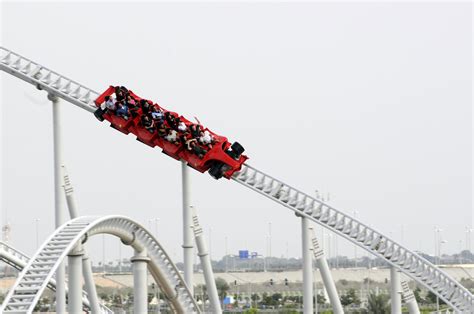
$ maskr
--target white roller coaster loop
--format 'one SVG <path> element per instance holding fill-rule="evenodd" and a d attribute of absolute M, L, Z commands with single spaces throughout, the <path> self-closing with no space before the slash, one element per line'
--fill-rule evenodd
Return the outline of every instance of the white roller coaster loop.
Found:
<path fill-rule="evenodd" d="M 87 241 L 88 237 L 98 234 L 109 234 L 120 238 L 123 243 L 131 246 L 138 251 L 146 250 L 150 259 L 148 269 L 156 282 L 160 287 L 173 311 L 177 313 L 200 313 L 200 310 L 188 289 L 178 270 L 157 240 L 139 224 L 124 216 L 107 216 L 103 217 L 93 216 L 83 216 L 69 221 L 55 231 L 41 246 L 22 271 L 4 301 L 0 310 L 1 313 L 32 313 L 32 312 L 42 293 L 46 288 L 59 264 L 78 243 Z"/>

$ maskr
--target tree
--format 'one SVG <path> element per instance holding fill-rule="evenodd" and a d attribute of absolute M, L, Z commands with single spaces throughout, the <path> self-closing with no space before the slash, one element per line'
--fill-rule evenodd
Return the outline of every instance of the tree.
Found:
<path fill-rule="evenodd" d="M 216 288 L 218 291 L 219 296 L 222 301 L 226 296 L 227 294 L 227 292 L 230 288 L 228 284 L 225 280 L 221 278 L 217 278 L 215 281 L 216 285 Z"/>
<path fill-rule="evenodd" d="M 418 287 L 416 287 L 413 292 L 415 298 L 418 304 L 422 303 L 422 299 L 420 295 L 421 289 Z"/>
<path fill-rule="evenodd" d="M 344 286 L 348 285 L 349 281 L 348 283 L 348 280 L 344 279 L 340 279 L 342 280 L 339 280 L 339 283 Z"/>
<path fill-rule="evenodd" d="M 384 314 L 388 314 L 390 313 L 389 300 L 389 296 L 385 294 L 381 294 L 377 295 L 374 293 L 370 293 L 368 297 L 367 304 L 367 309 L 369 313 Z"/>
<path fill-rule="evenodd" d="M 254 294 L 251 295 L 251 300 L 254 301 L 258 301 L 260 300 L 260 296 L 259 295 L 254 293 Z"/>
<path fill-rule="evenodd" d="M 425 299 L 427 304 L 435 304 L 436 302 L 437 297 L 430 289 L 427 294 Z M 441 299 L 439 299 L 439 304 L 442 305 L 446 303 Z"/>
<path fill-rule="evenodd" d="M 322 305 L 326 303 L 326 299 L 324 295 L 320 294 L 318 294 L 317 297 L 317 304 L 318 304 Z"/>
<path fill-rule="evenodd" d="M 349 289 L 345 294 L 341 295 L 340 299 L 343 306 L 347 306 L 352 304 L 356 305 L 360 305 L 360 303 L 361 303 L 359 298 L 356 294 L 356 291 L 353 289 Z"/>

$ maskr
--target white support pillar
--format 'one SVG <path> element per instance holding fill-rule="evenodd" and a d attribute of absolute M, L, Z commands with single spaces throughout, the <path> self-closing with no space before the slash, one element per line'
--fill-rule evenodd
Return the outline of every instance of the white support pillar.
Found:
<path fill-rule="evenodd" d="M 200 257 L 201 265 L 203 269 L 204 276 L 207 289 L 207 293 L 209 297 L 211 305 L 211 313 L 222 313 L 222 309 L 221 307 L 217 289 L 212 268 L 211 261 L 207 248 L 202 229 L 199 223 L 198 217 L 195 208 L 192 208 L 193 218 L 193 226 L 195 239 L 198 251 L 198 256 Z"/>
<path fill-rule="evenodd" d="M 78 244 L 68 255 L 68 313 L 82 313 L 82 257 L 83 253 L 81 244 Z"/>
<path fill-rule="evenodd" d="M 140 252 L 135 250 L 135 255 L 131 259 L 133 271 L 134 294 L 134 298 L 133 313 L 148 313 L 148 306 L 147 297 L 148 293 L 147 288 L 147 265 L 150 259 L 147 255 L 146 249 Z"/>
<path fill-rule="evenodd" d="M 408 301 L 406 303 L 408 309 L 408 313 L 411 314 L 420 314 L 420 311 L 417 303 L 415 299 Z"/>
<path fill-rule="evenodd" d="M 330 302 L 333 308 L 333 314 L 340 314 L 344 313 L 336 287 L 335 283 L 333 279 L 326 258 L 325 260 L 324 252 L 320 246 L 318 241 L 315 235 L 313 234 L 312 242 L 313 246 L 313 254 L 316 261 L 322 277 L 323 282 L 327 292 Z"/>
<path fill-rule="evenodd" d="M 83 276 L 85 284 L 85 289 L 87 293 L 89 301 L 92 314 L 100 314 L 100 308 L 95 283 L 93 277 L 92 268 L 90 260 L 87 254 L 82 255 L 82 264 Z"/>
<path fill-rule="evenodd" d="M 407 306 L 409 314 L 420 314 L 420 311 L 415 297 L 413 293 L 409 287 L 407 282 L 403 280 L 402 282 L 401 280 L 402 294 L 403 300 L 404 300 Z"/>
<path fill-rule="evenodd" d="M 391 313 L 394 314 L 401 314 L 401 299 L 400 278 L 400 273 L 395 267 L 391 266 L 390 271 L 390 283 L 391 289 L 390 293 L 391 301 Z"/>
<path fill-rule="evenodd" d="M 52 94 L 48 94 L 48 99 L 52 102 L 53 120 L 53 135 L 54 157 L 54 184 L 55 214 L 55 228 L 59 227 L 64 223 L 64 218 L 61 195 L 62 178 L 61 175 L 62 151 L 61 134 L 61 126 L 60 107 L 59 98 Z M 65 281 L 65 266 L 62 262 L 56 270 L 56 313 L 62 313 L 66 312 Z"/>
<path fill-rule="evenodd" d="M 302 245 L 303 267 L 303 314 L 313 314 L 313 282 L 312 265 L 312 261 L 310 247 L 310 239 L 309 220 L 304 217 L 301 218 L 302 236 Z"/>
<path fill-rule="evenodd" d="M 194 259 L 193 248 L 193 231 L 191 230 L 192 224 L 192 214 L 190 206 L 190 193 L 189 170 L 185 162 L 183 161 L 181 162 L 182 170 L 182 196 L 183 218 L 183 246 L 184 278 L 185 281 L 191 294 L 194 295 L 193 278 L 193 265 Z"/>
<path fill-rule="evenodd" d="M 86 289 L 90 305 L 91 310 L 93 314 L 99 313 L 100 309 L 97 294 L 96 288 L 93 277 L 92 266 L 88 256 L 87 255 L 84 247 L 82 247 L 83 252 L 82 263 L 83 275 Z M 73 219 L 78 217 L 78 212 L 74 196 L 74 190 L 65 166 L 63 164 L 62 168 L 63 182 L 63 186 L 65 194 L 67 206 L 69 211 L 70 218 Z"/>

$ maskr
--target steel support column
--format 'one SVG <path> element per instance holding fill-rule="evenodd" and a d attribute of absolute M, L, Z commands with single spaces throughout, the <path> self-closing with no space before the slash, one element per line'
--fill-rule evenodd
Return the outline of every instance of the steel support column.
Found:
<path fill-rule="evenodd" d="M 52 102 L 53 122 L 53 136 L 54 158 L 54 189 L 55 211 L 55 228 L 59 228 L 64 222 L 64 216 L 61 196 L 62 178 L 61 174 L 62 152 L 61 127 L 60 107 L 59 98 L 52 94 L 48 94 L 48 99 Z M 62 262 L 57 269 L 56 274 L 56 312 L 63 313 L 66 311 L 65 280 L 65 266 Z"/>
<path fill-rule="evenodd" d="M 408 313 L 411 314 L 420 314 L 420 311 L 417 303 L 415 299 L 413 299 L 411 300 L 406 302 L 407 307 L 408 309 Z"/>
<path fill-rule="evenodd" d="M 92 314 L 96 314 L 100 313 L 100 308 L 95 283 L 93 279 L 92 266 L 89 258 L 87 254 L 83 254 L 82 259 L 82 264 L 83 276 L 85 285 L 85 289 L 87 293 L 90 306 Z"/>
<path fill-rule="evenodd" d="M 313 282 L 312 265 L 312 261 L 310 247 L 310 239 L 309 220 L 304 217 L 301 218 L 302 238 L 302 245 L 303 267 L 303 314 L 313 314 Z"/>
<path fill-rule="evenodd" d="M 78 244 L 68 255 L 68 313 L 82 313 L 82 261 L 83 252 L 82 249 L 82 245 Z"/>
<path fill-rule="evenodd" d="M 199 223 L 196 211 L 193 207 L 192 209 L 193 215 L 193 226 L 195 239 L 198 252 L 203 270 L 207 291 L 210 301 L 212 309 L 211 310 L 212 313 L 222 313 L 220 302 L 212 268 L 211 261 L 205 241 L 202 229 Z"/>
<path fill-rule="evenodd" d="M 391 302 L 391 313 L 394 314 L 401 314 L 401 299 L 400 278 L 400 274 L 398 270 L 394 267 L 392 266 L 390 269 L 390 284 L 391 288 L 390 292 Z"/>
<path fill-rule="evenodd" d="M 415 297 L 407 282 L 405 281 L 401 281 L 400 284 L 401 284 L 402 292 L 402 296 L 407 306 L 409 314 L 420 314 L 420 311 Z"/>
<path fill-rule="evenodd" d="M 182 172 L 182 197 L 183 219 L 183 251 L 184 273 L 184 279 L 192 295 L 194 295 L 193 282 L 193 265 L 194 259 L 193 248 L 193 232 L 191 228 L 192 226 L 192 212 L 190 206 L 190 193 L 189 170 L 185 162 L 183 161 L 181 162 Z"/>
<path fill-rule="evenodd" d="M 135 250 L 135 255 L 131 259 L 133 271 L 134 294 L 134 298 L 133 313 L 148 313 L 148 305 L 147 298 L 148 294 L 147 287 L 147 265 L 150 259 L 147 255 L 146 249 L 140 252 Z"/>
<path fill-rule="evenodd" d="M 312 242 L 313 246 L 313 254 L 316 260 L 318 268 L 319 268 L 323 282 L 325 287 L 331 304 L 333 309 L 333 314 L 342 314 L 343 310 L 333 278 L 323 252 L 315 235 L 313 234 Z"/>
<path fill-rule="evenodd" d="M 84 247 L 82 247 L 83 254 L 82 261 L 83 276 L 91 310 L 93 314 L 99 313 L 100 309 L 97 294 L 96 288 L 93 277 L 92 266 Z M 63 164 L 62 168 L 63 182 L 63 186 L 70 218 L 73 219 L 78 217 L 78 212 L 77 207 L 74 196 L 74 190 L 65 166 Z"/>

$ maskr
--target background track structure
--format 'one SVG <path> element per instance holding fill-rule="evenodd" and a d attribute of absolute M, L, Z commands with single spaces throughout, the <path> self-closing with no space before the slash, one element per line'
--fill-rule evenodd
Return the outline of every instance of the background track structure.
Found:
<path fill-rule="evenodd" d="M 120 216 L 83 216 L 69 221 L 55 231 L 41 246 L 22 271 L 7 295 L 0 309 L 0 313 L 32 313 L 36 304 L 49 283 L 59 265 L 63 260 L 78 244 L 83 243 L 91 236 L 99 234 L 109 234 L 119 237 L 123 243 L 132 246 L 136 251 L 145 252 L 150 259 L 148 263 L 148 269 L 168 301 L 171 308 L 177 313 L 200 313 L 200 310 L 176 267 L 162 247 L 154 237 L 140 225 L 126 217 Z"/>
<path fill-rule="evenodd" d="M 28 263 L 30 259 L 27 255 L 16 249 L 4 242 L 0 241 L 0 260 L 21 272 Z M 87 293 L 83 290 L 83 298 L 82 300 L 84 308 L 90 309 L 90 305 L 88 299 Z M 111 314 L 114 312 L 105 306 L 99 303 L 101 314 Z M 56 282 L 54 278 L 51 278 L 47 286 L 50 289 L 54 291 L 56 290 Z M 66 292 L 67 294 L 67 287 Z"/>

